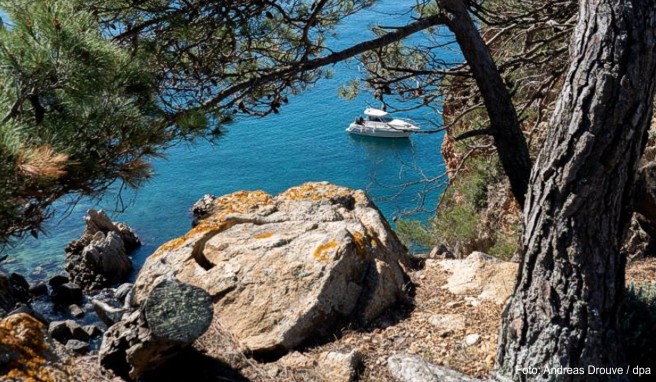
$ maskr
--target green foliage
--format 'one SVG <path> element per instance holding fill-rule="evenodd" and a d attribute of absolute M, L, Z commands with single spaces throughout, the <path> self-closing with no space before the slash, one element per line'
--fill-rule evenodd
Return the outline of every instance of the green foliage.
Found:
<path fill-rule="evenodd" d="M 477 234 L 477 228 L 479 220 L 479 212 L 486 207 L 487 199 L 487 186 L 496 175 L 496 165 L 481 158 L 473 158 L 467 164 L 468 170 L 459 174 L 455 181 L 442 197 L 442 207 L 438 212 L 434 222 L 436 234 L 443 240 L 448 241 L 454 240 L 463 241 L 474 238 Z"/>
<path fill-rule="evenodd" d="M 656 283 L 637 286 L 632 284 L 625 293 L 625 301 L 621 315 L 621 322 L 624 351 L 627 362 L 631 365 L 638 365 L 642 367 L 650 367 L 652 371 L 656 369 Z"/>
<path fill-rule="evenodd" d="M 409 220 L 401 219 L 396 222 L 396 232 L 399 238 L 408 248 L 413 249 L 418 248 L 427 249 L 437 244 L 435 240 L 435 236 L 430 226 L 427 226 L 416 220 Z"/>
<path fill-rule="evenodd" d="M 460 174 L 442 196 L 441 205 L 435 217 L 428 225 L 424 225 L 417 221 L 401 220 L 397 222 L 397 232 L 406 245 L 410 247 L 430 247 L 440 244 L 444 244 L 451 248 L 462 242 L 470 242 L 478 238 L 479 233 L 480 212 L 487 204 L 487 185 L 496 173 L 496 164 L 474 158 L 468 164 L 468 170 Z"/>
<path fill-rule="evenodd" d="M 2 171 L 0 175 L 0 240 L 30 232 L 35 236 L 41 223 L 49 214 L 49 206 L 63 194 L 96 195 L 118 180 L 134 187 L 141 185 L 152 174 L 147 159 L 161 154 L 163 148 L 179 137 L 197 134 L 204 130 L 203 121 L 197 119 L 184 128 L 164 124 L 165 115 L 157 104 L 155 76 L 146 58 L 106 40 L 102 35 L 94 15 L 85 10 L 84 3 L 71 0 L 37 1 L 0 0 L 0 8 L 9 16 L 0 32 L 0 156 Z"/>
<path fill-rule="evenodd" d="M 487 253 L 497 258 L 508 261 L 514 256 L 517 251 L 520 238 L 519 235 L 520 231 L 519 224 L 515 224 L 510 228 L 509 232 L 496 231 L 494 237 L 494 245 L 488 249 Z"/>
<path fill-rule="evenodd" d="M 36 236 L 43 220 L 50 216 L 52 203 L 65 194 L 98 195 L 116 181 L 138 188 L 151 174 L 149 158 L 162 155 L 164 149 L 182 140 L 193 140 L 200 136 L 212 138 L 237 113 L 264 115 L 277 110 L 288 101 L 288 95 L 298 93 L 320 78 L 331 76 L 331 70 L 298 70 L 300 64 L 326 52 L 325 41 L 342 19 L 373 4 L 373 0 L 325 1 L 293 0 L 278 4 L 274 2 L 232 1 L 228 2 L 147 0 L 138 2 L 123 0 L 0 0 L 0 9 L 6 16 L 0 26 L 0 185 L 0 245 L 9 239 L 30 232 Z"/>
<path fill-rule="evenodd" d="M 129 0 L 88 0 L 87 7 L 97 13 L 103 32 L 119 44 L 145 52 L 153 57 L 154 68 L 159 72 L 158 86 L 161 102 L 172 115 L 191 110 L 198 110 L 208 113 L 242 113 L 260 116 L 278 112 L 281 106 L 288 101 L 288 94 L 297 94 L 319 79 L 332 76 L 330 70 L 308 70 L 301 73 L 295 70 L 304 62 L 326 53 L 325 41 L 342 19 L 372 5 L 373 0 L 331 0 L 318 2 L 310 0 L 292 0 L 281 2 L 272 2 L 241 0 L 230 1 L 178 0 L 147 0 L 136 2 Z M 267 82 L 261 79 L 274 74 Z"/>
<path fill-rule="evenodd" d="M 479 212 L 470 201 L 465 200 L 442 208 L 438 212 L 433 222 L 433 228 L 438 242 L 443 243 L 452 249 L 461 243 L 468 243 L 476 240 L 479 236 L 479 223 L 480 219 Z M 450 193 L 444 197 L 453 198 L 454 193 Z"/>
<path fill-rule="evenodd" d="M 338 91 L 339 96 L 347 100 L 352 100 L 356 98 L 360 92 L 361 82 L 359 79 L 355 79 L 340 87 Z"/>
<path fill-rule="evenodd" d="M 487 208 L 488 192 L 488 185 L 499 181 L 501 174 L 500 166 L 496 160 L 486 160 L 481 157 L 474 157 L 467 164 L 467 168 L 459 174 L 442 196 L 442 201 L 436 215 L 429 224 L 423 224 L 419 221 L 407 220 L 398 220 L 396 231 L 400 238 L 408 248 L 425 250 L 440 244 L 444 244 L 452 250 L 459 248 L 467 248 L 470 244 L 480 242 L 481 237 L 485 236 L 484 230 L 490 231 L 490 227 L 483 227 L 481 220 L 481 214 Z M 510 259 L 516 252 L 519 239 L 519 228 L 517 223 L 506 232 L 500 229 L 487 235 L 491 240 L 492 246 L 484 250 L 489 254 L 505 260 Z"/>

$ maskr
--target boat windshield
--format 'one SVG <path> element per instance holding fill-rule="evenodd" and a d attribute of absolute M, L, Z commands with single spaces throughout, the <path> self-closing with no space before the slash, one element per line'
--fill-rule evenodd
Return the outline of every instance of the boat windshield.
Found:
<path fill-rule="evenodd" d="M 379 122 L 388 123 L 392 121 L 394 119 L 388 116 L 369 116 L 369 121 L 375 122 Z"/>

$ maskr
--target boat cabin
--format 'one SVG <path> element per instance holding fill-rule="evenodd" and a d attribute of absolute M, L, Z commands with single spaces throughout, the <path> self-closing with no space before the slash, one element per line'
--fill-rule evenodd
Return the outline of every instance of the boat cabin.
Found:
<path fill-rule="evenodd" d="M 379 109 L 369 108 L 367 108 L 364 112 L 365 116 L 366 116 L 368 121 L 375 122 L 387 123 L 392 122 L 393 118 L 389 116 L 387 112 Z"/>

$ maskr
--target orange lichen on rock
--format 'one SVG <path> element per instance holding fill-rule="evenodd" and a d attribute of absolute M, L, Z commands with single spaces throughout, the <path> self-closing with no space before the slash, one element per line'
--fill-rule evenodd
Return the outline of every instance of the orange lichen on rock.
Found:
<path fill-rule="evenodd" d="M 192 238 L 199 234 L 214 230 L 220 232 L 228 229 L 236 223 L 224 219 L 231 214 L 242 214 L 254 211 L 257 208 L 273 204 L 273 199 L 270 195 L 263 191 L 258 190 L 256 191 L 240 191 L 217 198 L 213 209 L 210 215 L 200 220 L 197 225 L 183 236 L 169 241 L 160 246 L 151 257 L 155 258 L 162 253 L 180 248 L 182 246 Z"/>
<path fill-rule="evenodd" d="M 288 200 L 292 201 L 299 200 L 326 201 L 337 196 L 346 196 L 352 194 L 353 190 L 343 187 L 331 184 L 325 183 L 308 182 L 296 187 L 292 187 L 281 194 L 277 197 L 280 200 Z"/>
<path fill-rule="evenodd" d="M 255 239 L 264 239 L 272 237 L 274 234 L 274 232 L 265 232 L 263 233 L 262 233 L 255 235 L 254 236 Z"/>
<path fill-rule="evenodd" d="M 367 199 L 363 191 L 356 191 L 343 187 L 323 182 L 308 182 L 299 186 L 290 188 L 274 198 L 266 192 L 260 190 L 252 191 L 239 191 L 217 198 L 210 214 L 198 221 L 198 225 L 181 237 L 169 241 L 160 246 L 150 257 L 156 258 L 163 253 L 177 249 L 199 234 L 214 230 L 218 233 L 227 230 L 236 223 L 225 219 L 232 214 L 243 214 L 255 212 L 262 207 L 274 205 L 276 201 L 292 201 L 299 200 L 326 201 L 339 196 L 356 195 L 356 202 Z M 274 233 L 257 235 L 255 239 L 261 239 L 271 237 Z"/>
<path fill-rule="evenodd" d="M 217 232 L 223 231 L 234 225 L 234 222 L 225 221 L 223 222 L 209 221 L 198 225 L 181 237 L 168 241 L 160 246 L 151 257 L 156 257 L 162 253 L 180 248 L 187 242 L 199 234 L 202 234 L 213 230 Z"/>
<path fill-rule="evenodd" d="M 313 252 L 313 257 L 321 261 L 334 261 L 337 257 L 336 253 L 332 256 L 330 256 L 331 253 L 336 252 L 339 245 L 334 239 L 328 242 L 318 245 Z"/>
<path fill-rule="evenodd" d="M 46 341 L 44 324 L 27 314 L 21 313 L 4 318 L 0 323 L 0 352 L 3 356 L 4 363 L 2 369 L 6 373 L 0 376 L 0 380 L 13 380 L 29 382 L 38 382 L 63 381 L 68 380 L 66 373 L 56 367 L 57 360 L 50 350 Z"/>
<path fill-rule="evenodd" d="M 185 236 L 174 239 L 171 240 L 161 245 L 158 249 L 153 255 L 154 256 L 159 253 L 165 251 L 167 251 L 179 248 L 186 240 L 186 234 Z"/>
<path fill-rule="evenodd" d="M 198 225 L 186 235 L 192 236 L 198 233 L 213 230 L 220 232 L 232 227 L 235 223 L 225 219 L 232 214 L 244 214 L 256 211 L 263 206 L 273 205 L 274 201 L 270 195 L 263 191 L 258 190 L 256 191 L 240 191 L 217 198 L 212 213 L 208 216 L 200 220 Z"/>
<path fill-rule="evenodd" d="M 362 233 L 358 231 L 355 231 L 351 233 L 356 247 L 356 252 L 361 259 L 363 260 L 367 258 L 367 241 L 365 237 Z"/>
<path fill-rule="evenodd" d="M 367 229 L 366 235 L 367 237 L 370 241 L 371 246 L 374 248 L 385 248 L 385 245 L 383 245 L 377 235 L 369 229 Z M 390 227 L 389 229 L 391 233 L 392 232 Z"/>
<path fill-rule="evenodd" d="M 273 204 L 273 200 L 272 196 L 265 192 L 260 190 L 255 191 L 239 191 L 226 195 L 220 197 L 216 199 L 214 209 L 211 215 L 201 221 L 201 223 L 205 220 L 222 220 L 228 215 L 234 213 L 246 213 L 251 212 L 259 207 Z"/>

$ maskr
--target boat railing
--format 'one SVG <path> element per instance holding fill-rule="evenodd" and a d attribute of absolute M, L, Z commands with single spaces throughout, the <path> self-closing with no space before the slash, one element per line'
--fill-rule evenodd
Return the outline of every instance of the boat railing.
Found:
<path fill-rule="evenodd" d="M 385 125 L 392 130 L 400 131 L 404 132 L 413 131 L 415 130 L 405 128 L 397 127 L 393 126 L 388 123 L 385 124 Z"/>

